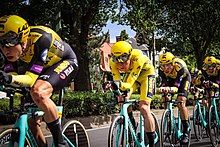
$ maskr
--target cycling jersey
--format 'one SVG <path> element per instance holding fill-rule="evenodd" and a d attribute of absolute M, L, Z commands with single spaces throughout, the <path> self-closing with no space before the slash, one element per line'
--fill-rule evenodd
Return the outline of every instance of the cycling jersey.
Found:
<path fill-rule="evenodd" d="M 216 72 L 211 74 L 207 72 L 207 71 L 203 69 L 202 72 L 204 76 L 205 80 L 205 81 L 209 81 L 213 82 L 213 88 L 215 89 L 219 89 L 220 87 L 219 88 L 220 80 L 220 71 L 218 66 Z"/>
<path fill-rule="evenodd" d="M 130 93 L 133 93 L 140 85 L 140 99 L 143 100 L 151 101 L 154 91 L 155 77 L 155 71 L 154 67 L 151 62 L 149 58 L 143 54 L 141 50 L 135 49 L 133 49 L 131 53 L 130 64 L 130 66 L 128 70 L 124 73 L 124 77 L 122 78 L 121 79 L 120 71 L 116 68 L 117 63 L 113 62 L 111 57 L 110 62 L 110 68 L 113 76 L 113 80 L 119 80 L 121 83 L 121 87 L 119 88 L 123 91 L 130 89 Z"/>
<path fill-rule="evenodd" d="M 59 87 L 63 86 L 72 79 L 78 66 L 76 55 L 68 44 L 62 41 L 62 39 L 51 29 L 47 27 L 43 26 L 30 26 L 30 34 L 27 40 L 28 41 L 27 46 L 23 51 L 23 54 L 17 62 L 11 62 L 7 61 L 4 67 L 4 71 L 12 74 L 12 80 L 11 84 L 15 86 L 32 86 L 38 78 L 39 79 L 46 80 L 51 83 L 54 89 L 59 89 Z"/>
<path fill-rule="evenodd" d="M 159 76 L 160 76 L 162 81 L 161 82 L 161 87 L 167 86 L 172 87 L 172 91 L 177 92 L 178 92 L 179 96 L 180 94 L 186 96 L 187 96 L 189 87 L 191 82 L 191 77 L 185 62 L 181 59 L 177 58 L 175 58 L 173 62 L 173 66 L 174 68 L 171 73 L 165 73 L 161 67 L 159 70 Z"/>

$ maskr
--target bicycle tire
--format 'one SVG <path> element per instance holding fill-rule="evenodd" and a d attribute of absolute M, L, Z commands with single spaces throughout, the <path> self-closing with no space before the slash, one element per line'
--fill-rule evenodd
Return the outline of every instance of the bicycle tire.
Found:
<path fill-rule="evenodd" d="M 116 116 L 112 123 L 111 124 L 109 131 L 108 138 L 108 147 L 121 147 L 125 146 L 125 141 L 124 137 L 125 139 L 124 132 L 124 120 L 123 116 Z M 117 146 L 116 142 L 120 143 Z"/>
<path fill-rule="evenodd" d="M 165 143 L 166 143 L 170 144 L 168 146 L 173 146 L 173 142 L 174 142 L 172 135 L 172 131 L 174 130 L 171 130 L 171 124 L 170 119 L 171 121 L 170 114 L 170 110 L 166 109 L 167 110 L 164 110 L 161 121 L 161 128 L 160 126 L 161 130 L 160 129 L 161 133 L 161 147 L 164 147 L 165 145 L 167 146 Z"/>
<path fill-rule="evenodd" d="M 219 120 L 216 120 L 215 111 L 214 107 L 212 104 L 209 109 L 208 122 L 208 128 L 210 139 L 211 142 L 214 147 L 218 147 L 220 139 L 220 126 L 217 126 L 217 121 Z"/>
<path fill-rule="evenodd" d="M 19 131 L 18 129 L 10 128 L 11 129 L 7 129 L 0 133 L 0 146 L 3 147 L 8 147 L 10 141 L 13 141 L 14 143 L 14 147 L 17 147 L 18 145 Z M 25 139 L 25 146 L 27 147 L 31 147 L 31 143 L 29 142 L 31 142 L 27 136 Z"/>
<path fill-rule="evenodd" d="M 63 127 L 63 131 L 62 132 L 72 144 L 76 147 L 90 147 L 90 143 L 89 138 L 84 126 L 83 125 L 83 124 L 76 120 L 72 120 L 68 121 Z"/>
<path fill-rule="evenodd" d="M 188 136 L 189 140 L 187 144 L 181 144 L 181 143 L 180 141 L 180 146 L 183 147 L 190 147 L 191 141 L 191 128 L 189 127 L 190 128 L 188 131 Z M 190 126 L 191 126 L 190 119 L 190 117 L 188 117 L 188 122 L 189 126 Z M 183 126 L 181 124 L 181 129 L 183 129 Z"/>
<path fill-rule="evenodd" d="M 203 138 L 203 133 L 204 129 L 202 125 L 202 120 L 199 114 L 198 106 L 196 105 L 193 110 L 193 125 L 195 137 L 196 137 L 197 141 L 201 141 Z"/>
<path fill-rule="evenodd" d="M 161 139 L 160 126 L 158 122 L 158 120 L 156 116 L 152 111 L 151 113 L 154 119 L 155 125 L 155 130 L 158 136 L 158 140 L 159 139 L 155 145 L 155 147 L 161 147 Z"/>

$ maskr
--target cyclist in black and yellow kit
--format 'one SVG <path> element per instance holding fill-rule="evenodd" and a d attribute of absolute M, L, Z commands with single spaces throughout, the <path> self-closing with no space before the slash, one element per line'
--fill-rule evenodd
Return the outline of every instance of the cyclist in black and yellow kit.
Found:
<path fill-rule="evenodd" d="M 155 69 L 151 62 L 149 58 L 143 54 L 141 50 L 135 49 L 133 49 L 131 45 L 128 42 L 124 41 L 120 41 L 115 43 L 112 47 L 111 52 L 110 67 L 113 77 L 113 79 L 116 85 L 123 91 L 129 90 L 127 98 L 129 99 L 130 95 L 140 87 L 140 111 L 144 118 L 144 127 L 149 140 L 149 147 L 153 147 L 154 145 L 155 133 L 155 123 L 150 111 L 150 107 L 151 99 L 154 93 L 155 70 Z M 128 109 L 129 116 L 131 120 L 133 125 L 135 124 L 134 121 L 131 108 Z M 120 73 L 125 73 L 124 78 L 121 77 Z"/>
<path fill-rule="evenodd" d="M 190 92 L 194 95 L 194 99 L 196 99 L 203 98 L 203 97 L 205 93 L 205 88 L 203 84 L 204 80 L 205 80 L 203 74 L 202 76 L 202 71 L 197 69 L 198 68 L 193 68 L 190 70 L 191 78 L 192 82 L 191 80 Z"/>
<path fill-rule="evenodd" d="M 27 22 L 22 18 L 13 14 L 8 16 L 4 16 L 0 18 L 0 48 L 6 60 L 6 62 L 3 69 L 0 73 L 6 83 L 10 84 L 14 86 L 26 86 L 31 87 L 31 94 L 32 98 L 40 110 L 44 111 L 44 119 L 46 123 L 52 134 L 54 141 L 56 147 L 67 146 L 67 144 L 64 140 L 61 134 L 62 130 L 61 125 L 59 119 L 58 111 L 54 102 L 50 98 L 53 92 L 59 90 L 65 86 L 75 77 L 78 67 L 77 59 L 75 54 L 69 45 L 62 40 L 54 31 L 47 27 L 41 26 L 29 26 Z M 35 132 L 36 137 L 39 146 L 46 146 L 46 141 L 41 131 L 39 126 L 40 120 L 35 121 L 30 119 L 29 123 L 31 130 Z"/>
<path fill-rule="evenodd" d="M 188 110 L 186 106 L 186 102 L 189 89 L 191 81 L 191 77 L 185 62 L 181 59 L 180 58 L 176 58 L 171 52 L 166 52 L 159 55 L 159 61 L 160 65 L 159 72 L 159 77 L 160 75 L 162 81 L 159 89 L 158 92 L 161 93 L 165 92 L 166 93 L 178 93 L 177 100 L 179 102 L 183 101 L 177 105 L 180 111 L 181 123 L 182 121 L 183 129 L 183 137 L 181 141 L 183 144 L 187 144 L 189 142 L 188 131 L 188 124 L 189 126 L 188 119 Z"/>
<path fill-rule="evenodd" d="M 209 104 L 211 103 L 211 97 L 213 97 L 215 93 L 216 94 L 218 95 L 220 86 L 219 87 L 220 81 L 220 61 L 213 56 L 207 56 L 204 60 L 202 70 L 203 76 L 204 74 L 205 81 L 203 83 L 205 87 L 207 96 L 208 98 L 206 102 L 205 103 L 207 108 L 209 108 Z"/>

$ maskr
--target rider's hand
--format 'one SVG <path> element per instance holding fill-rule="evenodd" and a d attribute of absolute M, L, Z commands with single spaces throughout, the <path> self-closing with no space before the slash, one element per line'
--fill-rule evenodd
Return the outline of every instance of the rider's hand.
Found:
<path fill-rule="evenodd" d="M 169 93 L 171 88 L 169 87 L 160 87 L 158 91 L 160 93 L 165 93 L 165 94 Z"/>
<path fill-rule="evenodd" d="M 111 85 L 113 90 L 115 90 L 115 91 L 119 89 L 121 85 L 121 82 L 117 80 L 113 81 Z"/>
<path fill-rule="evenodd" d="M 2 80 L 7 83 L 10 84 L 12 80 L 12 75 L 8 74 L 3 71 L 0 71 L 0 80 Z"/>
<path fill-rule="evenodd" d="M 191 88 L 190 86 L 190 91 L 191 93 L 195 93 L 195 87 L 193 85 Z"/>
<path fill-rule="evenodd" d="M 205 88 L 211 88 L 213 84 L 213 82 L 209 81 L 205 81 L 204 84 Z"/>

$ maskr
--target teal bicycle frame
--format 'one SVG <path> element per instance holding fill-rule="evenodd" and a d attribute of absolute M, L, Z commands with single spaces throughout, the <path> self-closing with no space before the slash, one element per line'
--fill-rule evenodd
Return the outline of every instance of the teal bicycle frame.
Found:
<path fill-rule="evenodd" d="M 123 129 L 124 129 L 124 133 L 126 134 L 126 147 L 129 147 L 128 141 L 129 143 L 129 138 L 128 134 L 129 134 L 128 128 L 129 126 L 132 135 L 137 146 L 139 147 L 143 147 L 145 146 L 144 133 L 144 120 L 142 115 L 140 115 L 140 125 L 139 123 L 140 127 L 140 136 L 137 136 L 136 132 L 131 122 L 127 112 L 128 107 L 133 103 L 137 103 L 140 101 L 138 100 L 128 100 L 125 102 L 123 102 L 122 106 L 120 113 L 120 116 L 124 116 L 123 117 L 125 121 L 124 122 L 124 127 L 122 128 L 121 127 L 119 124 L 118 129 L 116 144 L 118 147 L 120 143 L 119 140 L 121 129 Z M 159 139 L 158 135 L 156 132 L 156 137 L 154 141 L 156 141 L 153 143 L 157 143 L 157 142 Z M 120 102 L 118 103 L 122 103 L 122 102 Z"/>
<path fill-rule="evenodd" d="M 212 96 L 212 100 L 209 110 L 209 121 L 208 123 L 209 127 L 208 131 L 209 129 L 209 134 L 212 145 L 217 147 L 219 145 L 220 139 L 220 119 L 219 117 L 220 113 L 219 115 L 220 112 L 217 107 L 217 106 L 219 107 L 220 106 L 220 102 L 219 97 L 214 96 L 213 98 Z M 214 134 L 212 134 L 212 131 L 210 130 L 215 129 Z M 212 109 L 214 108 L 214 114 L 212 110 Z M 216 101 L 218 100 L 218 105 Z M 215 120 L 212 118 L 215 117 Z"/>
<path fill-rule="evenodd" d="M 208 123 L 206 122 L 205 118 L 208 117 L 206 113 L 206 107 L 204 106 L 203 105 L 201 109 L 202 100 L 200 99 L 196 99 L 195 102 L 196 100 L 196 105 L 198 108 L 199 115 L 202 121 L 203 122 L 201 122 L 203 127 L 206 128 L 207 128 Z M 197 116 L 193 116 L 194 118 L 195 120 Z"/>
<path fill-rule="evenodd" d="M 175 138 L 176 140 L 174 141 L 180 140 L 182 135 L 181 128 L 181 124 L 180 113 L 179 109 L 178 111 L 177 120 L 174 115 L 173 109 L 172 106 L 173 108 L 173 103 L 177 102 L 174 100 L 171 101 L 173 102 L 169 102 L 167 106 L 167 108 L 170 112 L 171 120 L 170 119 L 171 123 L 171 130 L 169 131 L 173 130 L 176 132 L 174 133 L 178 135 L 174 136 L 177 138 Z"/>
<path fill-rule="evenodd" d="M 178 113 L 176 118 L 174 115 L 173 104 L 178 103 L 182 103 L 180 102 L 175 101 L 177 100 L 172 100 L 172 95 L 170 94 L 168 94 L 164 96 L 166 97 L 167 96 L 171 98 L 171 100 L 166 100 L 166 98 L 164 103 L 166 103 L 167 104 L 166 109 L 164 111 L 161 122 L 161 136 L 163 141 L 162 144 L 167 139 L 169 139 L 169 143 L 172 144 L 177 144 L 182 138 L 183 132 L 182 134 L 181 128 L 181 124 L 180 111 L 178 108 Z M 168 125 L 170 124 L 167 129 L 168 129 L 167 132 L 164 132 L 164 129 L 166 124 Z M 167 118 L 166 113 L 169 112 L 170 114 L 169 121 Z M 191 129 L 189 124 L 188 127 L 188 131 L 192 130 Z"/>
<path fill-rule="evenodd" d="M 14 125 L 12 128 L 12 130 L 19 134 L 18 142 L 17 143 L 19 147 L 24 147 L 27 140 L 27 138 L 29 142 L 28 142 L 31 146 L 36 147 L 38 146 L 36 141 L 34 137 L 29 128 L 28 123 L 28 119 L 31 118 L 42 117 L 44 114 L 44 112 L 35 107 L 29 107 L 26 109 L 24 109 L 24 106 L 22 106 L 20 111 L 21 111 L 18 115 L 18 116 Z M 61 90 L 60 90 L 58 106 L 57 105 L 58 112 L 60 119 L 59 119 L 61 123 L 63 108 L 62 103 L 63 93 L 64 93 L 63 89 Z M 9 88 L 8 93 L 9 91 L 8 95 L 10 99 L 10 109 L 13 113 L 13 103 L 14 93 L 16 92 L 20 93 L 21 91 L 22 90 L 18 89 Z M 64 138 L 71 147 L 75 147 L 71 141 L 62 133 L 62 134 Z M 15 140 L 11 140 L 8 145 L 8 147 L 14 147 Z M 25 98 L 27 97 L 27 93 L 22 97 L 21 98 L 21 105 L 24 104 Z M 75 144 L 78 146 L 78 143 Z M 51 145 L 54 147 L 54 144 Z"/>

